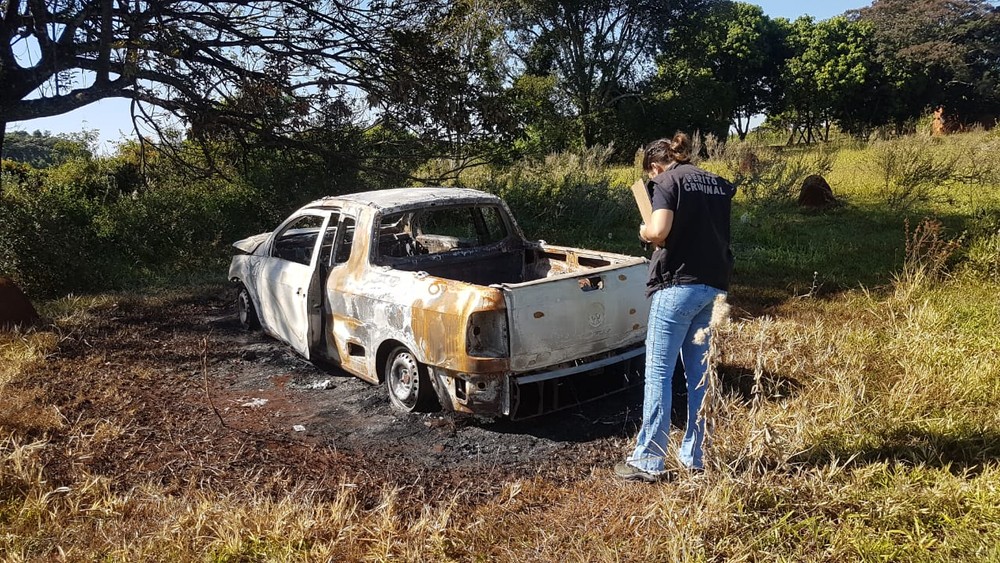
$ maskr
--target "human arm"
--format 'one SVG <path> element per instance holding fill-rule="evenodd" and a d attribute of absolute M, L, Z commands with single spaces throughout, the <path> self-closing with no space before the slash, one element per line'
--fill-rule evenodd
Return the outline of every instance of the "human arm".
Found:
<path fill-rule="evenodd" d="M 674 215 L 674 211 L 667 209 L 658 209 L 653 211 L 649 224 L 640 224 L 639 235 L 640 239 L 646 241 L 662 246 L 669 234 L 672 226 Z"/>

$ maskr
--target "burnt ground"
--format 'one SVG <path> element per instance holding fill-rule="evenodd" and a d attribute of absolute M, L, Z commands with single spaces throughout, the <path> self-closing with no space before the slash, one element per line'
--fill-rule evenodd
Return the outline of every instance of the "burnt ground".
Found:
<path fill-rule="evenodd" d="M 317 367 L 294 354 L 287 346 L 259 332 L 243 332 L 236 319 L 232 288 L 208 286 L 145 298 L 129 296 L 91 310 L 87 321 L 56 329 L 61 335 L 59 348 L 18 383 L 40 405 L 55 404 L 64 423 L 61 429 L 37 429 L 64 448 L 48 448 L 54 480 L 69 479 L 75 467 L 109 476 L 124 489 L 150 480 L 174 489 L 211 484 L 221 489 L 285 490 L 295 485 L 318 491 L 354 486 L 377 492 L 387 484 L 427 499 L 454 497 L 456 490 L 488 495 L 512 479 L 534 477 L 567 483 L 613 465 L 627 450 L 641 414 L 641 388 L 542 417 L 516 422 L 445 413 L 404 414 L 391 409 L 385 390 L 330 367 Z M 78 446 L 80 433 L 93 437 L 87 452 Z"/>

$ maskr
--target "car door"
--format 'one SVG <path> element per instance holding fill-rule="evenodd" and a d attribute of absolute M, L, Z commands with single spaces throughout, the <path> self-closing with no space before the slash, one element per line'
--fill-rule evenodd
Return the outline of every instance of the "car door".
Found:
<path fill-rule="evenodd" d="M 327 238 L 327 227 L 331 219 L 331 212 L 324 210 L 310 210 L 291 218 L 272 237 L 269 254 L 264 260 L 257 282 L 261 311 L 261 319 L 265 329 L 278 338 L 288 343 L 294 350 L 308 359 L 314 339 L 319 333 L 322 320 L 322 311 L 320 255 Z"/>

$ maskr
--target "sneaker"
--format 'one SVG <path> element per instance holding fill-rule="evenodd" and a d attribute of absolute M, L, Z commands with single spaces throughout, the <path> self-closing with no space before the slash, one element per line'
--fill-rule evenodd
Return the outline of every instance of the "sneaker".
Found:
<path fill-rule="evenodd" d="M 614 471 L 615 475 L 623 479 L 631 481 L 641 481 L 651 483 L 659 481 L 662 476 L 644 471 L 628 463 L 622 462 L 614 465 Z"/>

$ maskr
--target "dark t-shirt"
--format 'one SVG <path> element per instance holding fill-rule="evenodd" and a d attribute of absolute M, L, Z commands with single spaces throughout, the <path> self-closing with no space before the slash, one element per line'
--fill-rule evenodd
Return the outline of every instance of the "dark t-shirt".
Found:
<path fill-rule="evenodd" d="M 673 223 L 663 247 L 657 248 L 652 256 L 647 284 L 647 295 L 670 285 L 705 284 L 727 292 L 734 259 L 730 247 L 730 223 L 731 203 L 737 189 L 727 180 L 688 163 L 682 163 L 660 174 L 647 183 L 654 211 L 664 209 L 674 211 Z"/>

